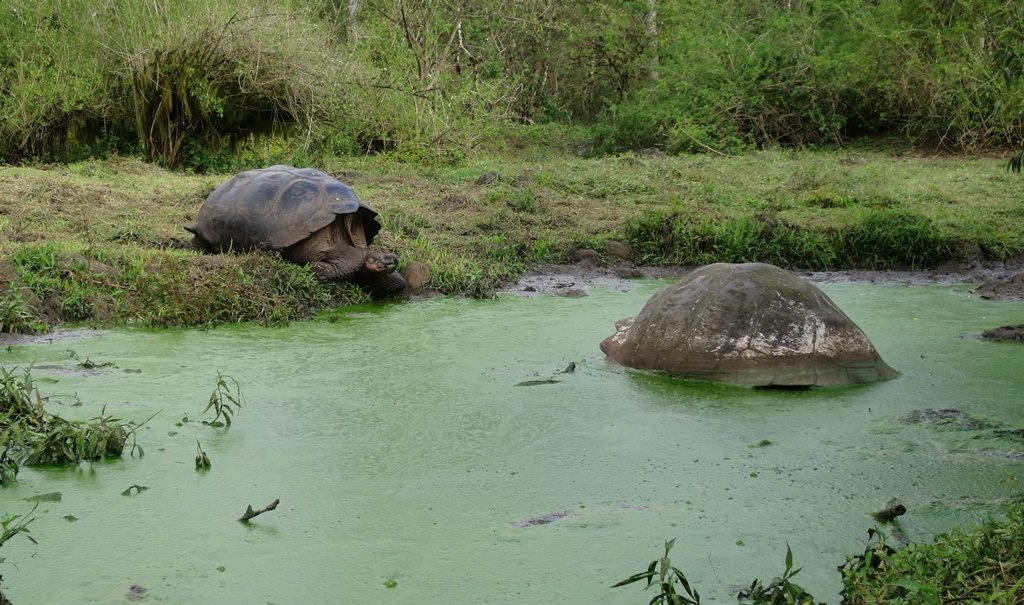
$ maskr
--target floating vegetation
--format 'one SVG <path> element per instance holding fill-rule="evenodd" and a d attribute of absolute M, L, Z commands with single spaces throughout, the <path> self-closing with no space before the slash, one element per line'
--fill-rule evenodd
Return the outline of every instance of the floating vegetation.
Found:
<path fill-rule="evenodd" d="M 14 481 L 21 466 L 52 463 L 77 463 L 122 455 L 128 439 L 132 439 L 131 453 L 145 454 L 134 440 L 136 430 L 145 423 L 135 423 L 107 415 L 104 407 L 98 416 L 88 420 L 68 420 L 47 411 L 44 406 L 45 399 L 40 394 L 28 368 L 19 375 L 15 370 L 0 368 L 0 447 L 0 483 L 9 483 Z"/>
<path fill-rule="evenodd" d="M 216 385 L 210 396 L 208 406 L 201 412 L 204 414 L 213 408 L 215 416 L 213 421 L 203 421 L 203 424 L 216 428 L 231 426 L 232 418 L 242 406 L 242 398 L 240 390 L 240 384 L 231 376 L 223 375 L 218 372 Z"/>

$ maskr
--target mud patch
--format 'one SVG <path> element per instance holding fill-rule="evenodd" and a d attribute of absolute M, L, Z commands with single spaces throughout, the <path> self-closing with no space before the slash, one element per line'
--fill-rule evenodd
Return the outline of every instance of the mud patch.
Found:
<path fill-rule="evenodd" d="M 539 265 L 534 267 L 513 284 L 505 288 L 504 292 L 527 296 L 557 293 L 568 288 L 588 289 L 595 286 L 605 287 L 614 291 L 627 292 L 636 287 L 636 280 L 663 279 L 678 279 L 697 268 L 696 266 L 648 267 L 625 265 L 611 267 L 600 266 L 585 259 L 577 265 Z M 986 262 L 950 263 L 931 270 L 917 271 L 805 271 L 793 269 L 794 273 L 816 284 L 938 285 L 972 285 L 1007 280 L 1016 275 L 1024 276 L 1024 258 L 1008 262 Z M 1024 284 L 1022 284 L 1022 296 L 1014 300 L 1024 300 Z"/>
<path fill-rule="evenodd" d="M 1024 272 L 1020 272 L 1011 276 L 1000 279 L 993 279 L 987 280 L 982 286 L 971 292 L 982 299 L 1024 301 Z"/>
<path fill-rule="evenodd" d="M 899 418 L 903 422 L 928 425 L 959 430 L 978 430 L 995 428 L 1000 425 L 954 408 L 949 408 L 936 410 L 928 408 L 923 410 L 915 410 Z"/>
<path fill-rule="evenodd" d="M 0 346 L 14 346 L 26 344 L 49 344 L 87 339 L 105 335 L 107 332 L 99 329 L 89 328 L 67 329 L 57 328 L 43 334 L 22 334 L 0 333 Z"/>
<path fill-rule="evenodd" d="M 925 425 L 935 428 L 969 432 L 977 431 L 970 439 L 981 440 L 995 439 L 999 446 L 995 449 L 983 449 L 974 453 L 984 456 L 1001 459 L 1016 460 L 1024 459 L 1024 452 L 1015 449 L 1007 451 L 999 451 L 1009 442 L 1019 442 L 1024 441 L 1024 428 L 1008 428 L 1003 424 L 978 417 L 954 408 L 949 408 L 936 410 L 928 408 L 923 410 L 916 410 L 898 418 L 904 422 Z"/>
<path fill-rule="evenodd" d="M 623 268 L 594 266 L 588 262 L 575 265 L 544 265 L 535 267 L 523 275 L 517 282 L 506 288 L 504 292 L 530 297 L 548 294 L 555 294 L 565 296 L 580 296 L 593 287 L 604 287 L 614 291 L 628 292 L 637 286 L 636 279 L 659 279 L 680 278 L 695 267 L 635 267 Z"/>
<path fill-rule="evenodd" d="M 525 520 L 512 523 L 511 527 L 519 529 L 548 524 L 562 519 L 569 518 L 575 515 L 574 511 L 570 510 L 564 510 L 530 518 Z"/>
<path fill-rule="evenodd" d="M 1005 326 L 984 331 L 981 338 L 985 340 L 1020 342 L 1024 342 L 1024 323 L 1019 325 Z"/>

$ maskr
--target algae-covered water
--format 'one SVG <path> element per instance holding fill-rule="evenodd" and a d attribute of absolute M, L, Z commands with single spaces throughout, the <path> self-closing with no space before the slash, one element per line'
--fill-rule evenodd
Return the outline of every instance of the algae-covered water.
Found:
<path fill-rule="evenodd" d="M 597 346 L 618 319 L 635 314 L 661 284 L 651 281 L 626 294 L 597 288 L 583 299 L 506 296 L 494 302 L 452 299 L 338 311 L 332 319 L 275 328 L 245 326 L 198 330 L 116 330 L 90 338 L 13 347 L 0 354 L 6 367 L 32 365 L 44 395 L 78 395 L 81 408 L 62 397 L 53 406 L 66 416 L 91 417 L 105 404 L 108 413 L 140 422 L 159 411 L 137 435 L 146 455 L 91 465 L 22 469 L 17 484 L 0 490 L 1 511 L 26 512 L 32 495 L 62 492 L 60 502 L 41 502 L 31 529 L 38 546 L 19 536 L 2 547 L 4 590 L 14 603 L 123 603 L 133 585 L 144 588 L 143 603 L 436 603 L 440 604 L 645 603 L 653 596 L 634 586 L 612 589 L 611 584 L 643 569 L 674 536 L 673 562 L 686 571 L 707 602 L 734 602 L 734 586 L 781 573 L 787 541 L 803 570 L 797 580 L 821 599 L 837 602 L 840 562 L 863 547 L 872 512 L 898 496 L 910 510 L 901 523 L 910 540 L 981 520 L 1007 492 L 1006 473 L 1024 474 L 1024 462 L 1007 454 L 1024 449 L 1024 442 L 992 437 L 990 429 L 965 430 L 900 421 L 910 411 L 953 407 L 1011 429 L 1024 427 L 1024 346 L 971 339 L 983 329 L 1022 321 L 1019 304 L 975 300 L 958 288 L 838 285 L 822 287 L 865 330 L 887 362 L 904 374 L 892 382 L 840 390 L 754 391 L 640 374 L 606 363 Z M 240 381 L 245 405 L 228 431 L 198 424 L 219 371 Z M 259 509 L 277 497 L 281 506 L 245 525 L 236 521 L 249 504 Z M 208 474 L 194 470 L 197 439 L 213 462 Z M 117 364 L 86 371 L 76 366 L 84 360 Z M 150 488 L 138 495 L 121 495 L 131 484 Z M 574 361 L 576 372 L 556 374 Z"/>

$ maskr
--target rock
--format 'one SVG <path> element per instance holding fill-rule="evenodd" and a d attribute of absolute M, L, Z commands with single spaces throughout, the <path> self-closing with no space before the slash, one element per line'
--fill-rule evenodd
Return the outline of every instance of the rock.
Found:
<path fill-rule="evenodd" d="M 632 256 L 632 247 L 627 243 L 614 240 L 606 240 L 603 245 L 604 245 L 605 252 L 614 257 L 626 260 L 630 260 Z"/>
<path fill-rule="evenodd" d="M 622 279 L 638 279 L 643 277 L 643 273 L 637 267 L 630 265 L 623 266 L 618 266 L 613 269 L 616 276 Z"/>
<path fill-rule="evenodd" d="M 556 290 L 556 294 L 560 296 L 571 298 L 576 298 L 585 297 L 587 294 L 585 290 L 581 288 L 561 288 L 563 289 Z"/>
<path fill-rule="evenodd" d="M 430 278 L 430 270 L 424 263 L 417 261 L 413 261 L 403 268 L 401 273 L 407 284 L 409 292 L 414 294 L 421 293 L 429 282 Z"/>
<path fill-rule="evenodd" d="M 633 368 L 660 371 L 679 376 L 756 387 L 798 387 L 847 385 L 893 378 L 899 374 L 884 363 L 864 333 L 816 286 L 778 267 L 760 263 L 738 264 L 717 263 L 700 268 L 653 295 L 638 316 L 616 322 L 616 332 L 600 344 L 609 360 Z"/>
<path fill-rule="evenodd" d="M 603 265 L 599 255 L 595 250 L 589 249 L 578 249 L 572 251 L 571 255 L 574 263 L 579 265 L 595 267 Z"/>

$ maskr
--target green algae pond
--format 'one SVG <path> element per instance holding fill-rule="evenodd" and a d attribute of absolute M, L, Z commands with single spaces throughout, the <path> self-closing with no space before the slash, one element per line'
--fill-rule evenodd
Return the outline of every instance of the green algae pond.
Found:
<path fill-rule="evenodd" d="M 654 595 L 635 586 L 610 588 L 661 554 L 664 540 L 677 538 L 671 557 L 709 602 L 734 603 L 735 587 L 782 573 L 787 542 L 803 570 L 796 580 L 820 599 L 837 603 L 840 584 L 836 566 L 864 548 L 872 513 L 896 496 L 909 508 L 900 525 L 912 541 L 983 520 L 1010 491 L 1006 477 L 1024 475 L 1023 442 L 1005 430 L 1024 427 L 1024 346 L 976 339 L 983 329 L 1020 321 L 1020 304 L 972 299 L 964 287 L 831 284 L 821 287 L 867 334 L 887 362 L 903 374 L 894 381 L 844 389 L 750 390 L 637 373 L 606 362 L 597 346 L 620 318 L 634 315 L 663 282 L 650 281 L 626 293 L 594 287 L 585 298 L 503 296 L 495 301 L 441 298 L 416 303 L 343 309 L 288 327 L 224 326 L 206 330 L 116 330 L 7 348 L 2 365 L 31 369 L 52 409 L 67 417 L 90 418 L 100 411 L 147 424 L 136 435 L 146 454 L 92 464 L 22 468 L 17 483 L 0 489 L 3 512 L 26 513 L 34 496 L 58 493 L 39 503 L 31 529 L 38 546 L 18 535 L 2 548 L 4 591 L 13 603 L 380 603 L 645 603 Z M 199 422 L 219 372 L 239 381 L 245 402 L 230 428 L 214 429 Z M 249 504 L 260 509 L 276 498 L 281 505 L 246 524 L 237 521 Z M 213 462 L 209 472 L 195 471 L 197 440 Z M 962 411 L 957 418 L 932 421 L 924 409 Z"/>

